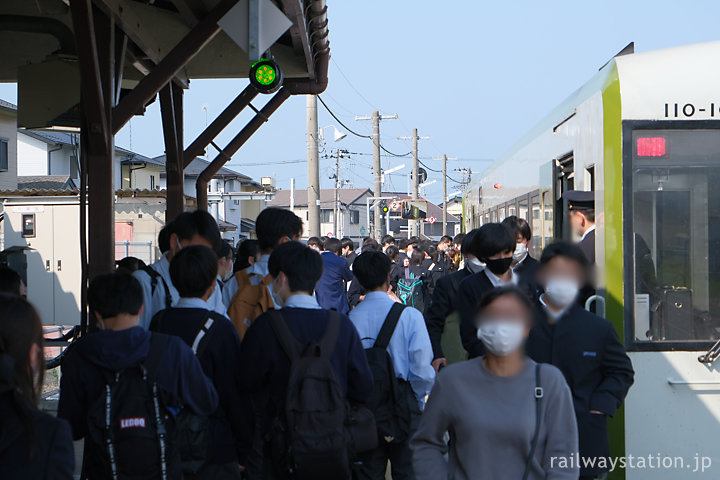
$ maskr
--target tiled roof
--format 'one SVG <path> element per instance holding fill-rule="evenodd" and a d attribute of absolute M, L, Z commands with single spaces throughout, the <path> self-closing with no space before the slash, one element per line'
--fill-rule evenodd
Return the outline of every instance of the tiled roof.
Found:
<path fill-rule="evenodd" d="M 0 107 L 8 110 L 12 110 L 16 111 L 17 110 L 17 106 L 11 103 L 4 100 L 0 99 Z"/>
<path fill-rule="evenodd" d="M 56 175 L 54 176 L 18 176 L 18 190 L 72 190 L 76 188 L 75 182 L 68 176 Z"/>

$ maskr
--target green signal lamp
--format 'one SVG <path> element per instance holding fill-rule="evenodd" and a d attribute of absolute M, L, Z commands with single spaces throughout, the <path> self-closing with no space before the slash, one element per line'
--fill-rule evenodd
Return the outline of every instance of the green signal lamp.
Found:
<path fill-rule="evenodd" d="M 252 64 L 249 74 L 249 79 L 252 85 L 261 93 L 268 94 L 274 93 L 282 87 L 283 79 L 283 73 L 276 61 L 270 59 L 262 59 Z"/>

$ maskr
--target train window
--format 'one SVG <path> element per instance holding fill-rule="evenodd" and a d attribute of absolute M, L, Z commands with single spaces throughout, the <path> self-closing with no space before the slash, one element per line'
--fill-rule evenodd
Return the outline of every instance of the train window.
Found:
<path fill-rule="evenodd" d="M 535 258 L 539 258 L 543 247 L 541 238 L 542 224 L 540 196 L 535 194 L 532 198 L 532 214 L 530 224 L 533 237 L 530 247 L 530 254 Z"/>
<path fill-rule="evenodd" d="M 552 243 L 553 235 L 553 213 L 554 205 L 552 193 L 550 190 L 543 193 L 543 201 L 544 219 L 542 235 L 544 240 L 543 247 Z"/>
<path fill-rule="evenodd" d="M 626 243 L 634 250 L 634 298 L 635 340 L 645 342 L 679 342 L 716 340 L 720 335 L 720 219 L 720 189 L 714 187 L 720 183 L 720 130 L 635 130 L 632 135 L 633 235 Z M 647 148 L 648 144 L 664 146 L 660 155 L 658 148 Z"/>
<path fill-rule="evenodd" d="M 519 207 L 517 216 L 524 219 L 528 221 L 530 221 L 528 201 L 527 197 L 526 197 L 519 199 Z"/>

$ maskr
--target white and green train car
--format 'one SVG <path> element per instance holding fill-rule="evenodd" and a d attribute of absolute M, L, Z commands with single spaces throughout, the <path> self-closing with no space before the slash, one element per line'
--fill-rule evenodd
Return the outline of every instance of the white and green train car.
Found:
<path fill-rule="evenodd" d="M 615 326 L 629 353 L 637 376 L 621 413 L 611 420 L 611 442 L 614 455 L 623 456 L 633 468 L 613 472 L 609 478 L 647 479 L 720 478 L 720 362 L 702 363 L 698 360 L 720 336 L 720 41 L 615 57 L 471 184 L 464 197 L 464 218 L 466 230 L 516 214 L 530 221 L 534 234 L 531 251 L 536 256 L 553 239 L 571 239 L 562 192 L 573 189 L 595 191 L 597 280 L 598 292 L 605 300 L 605 315 Z"/>

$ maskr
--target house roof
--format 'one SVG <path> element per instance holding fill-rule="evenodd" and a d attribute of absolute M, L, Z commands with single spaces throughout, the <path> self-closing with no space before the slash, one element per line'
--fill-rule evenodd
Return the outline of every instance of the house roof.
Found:
<path fill-rule="evenodd" d="M 367 188 L 356 188 L 352 189 L 339 189 L 339 200 L 342 205 L 351 205 L 357 202 L 367 194 L 372 196 L 372 191 Z M 290 190 L 278 190 L 275 194 L 274 199 L 268 202 L 268 206 L 283 207 L 290 207 Z M 335 189 L 320 189 L 320 201 L 321 207 L 333 207 L 335 200 Z M 302 190 L 295 190 L 295 199 L 294 206 L 299 207 L 307 207 L 307 189 Z"/>
<path fill-rule="evenodd" d="M 73 180 L 69 176 L 55 175 L 48 176 L 18 176 L 18 190 L 73 190 L 77 188 Z"/>
<path fill-rule="evenodd" d="M 49 144 L 56 145 L 74 145 L 77 141 L 74 134 L 56 131 L 50 131 L 30 130 L 19 127 L 18 131 L 23 134 L 42 141 Z"/>
<path fill-rule="evenodd" d="M 6 110 L 7 111 L 11 111 L 12 113 L 16 113 L 17 111 L 17 106 L 11 103 L 4 100 L 0 99 L 0 109 Z"/>
<path fill-rule="evenodd" d="M 256 184 L 259 189 L 261 185 L 256 182 L 250 177 L 241 173 L 226 167 L 222 167 L 213 178 L 236 179 L 244 183 Z M 185 177 L 198 177 L 210 163 L 210 162 L 196 156 L 184 170 Z M 152 158 L 152 161 L 164 166 L 166 159 L 165 155 Z"/>

